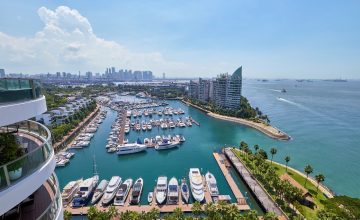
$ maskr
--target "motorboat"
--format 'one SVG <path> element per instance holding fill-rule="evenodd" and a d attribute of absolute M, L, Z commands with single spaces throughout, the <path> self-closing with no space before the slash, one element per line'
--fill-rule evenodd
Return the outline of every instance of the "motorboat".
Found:
<path fill-rule="evenodd" d="M 179 200 L 179 185 L 177 179 L 174 177 L 172 177 L 169 182 L 168 184 L 167 199 L 167 204 L 177 204 Z"/>
<path fill-rule="evenodd" d="M 185 140 L 186 140 L 184 136 L 180 135 L 176 135 L 177 140 L 180 142 L 185 142 Z"/>
<path fill-rule="evenodd" d="M 93 197 L 92 195 L 91 204 L 93 205 L 97 203 L 104 194 L 106 188 L 108 184 L 108 181 L 106 180 L 101 180 L 101 181 L 95 190 Z"/>
<path fill-rule="evenodd" d="M 208 190 L 209 190 L 210 195 L 214 197 L 214 196 L 218 196 L 219 195 L 219 191 L 217 186 L 217 182 L 213 174 L 209 172 L 207 172 L 205 176 L 205 178 Z"/>
<path fill-rule="evenodd" d="M 196 201 L 201 202 L 204 200 L 205 196 L 204 190 L 203 187 L 203 180 L 199 169 L 197 168 L 190 168 L 189 175 L 190 186 L 193 197 Z"/>
<path fill-rule="evenodd" d="M 149 124 L 147 124 L 147 130 L 152 130 L 152 126 L 149 122 Z"/>
<path fill-rule="evenodd" d="M 189 188 L 186 182 L 186 180 L 187 179 L 183 178 L 181 184 L 181 195 L 185 203 L 187 204 L 189 203 L 189 199 L 190 195 Z"/>
<path fill-rule="evenodd" d="M 121 184 L 116 194 L 114 201 L 114 205 L 117 206 L 124 206 L 125 202 L 131 188 L 133 183 L 133 179 L 127 179 Z"/>
<path fill-rule="evenodd" d="M 95 189 L 98 183 L 99 177 L 98 175 L 93 176 L 93 177 L 86 179 L 79 184 L 79 189 L 77 193 L 75 195 L 72 202 L 72 206 L 75 207 L 81 207 L 87 205 L 87 204 L 91 199 L 93 195 Z"/>
<path fill-rule="evenodd" d="M 177 141 L 172 141 L 166 138 L 165 138 L 160 142 L 158 142 L 158 143 L 155 147 L 156 150 L 163 150 L 172 148 L 177 147 L 177 145 L 180 143 Z"/>
<path fill-rule="evenodd" d="M 104 195 L 103 194 L 102 205 L 104 205 L 105 206 L 110 204 L 114 198 L 120 185 L 122 181 L 121 177 L 117 176 L 113 176 L 110 180 L 107 187 L 106 188 Z"/>
<path fill-rule="evenodd" d="M 133 190 L 132 191 L 130 200 L 130 204 L 135 205 L 139 204 L 143 188 L 143 185 L 144 183 L 142 178 L 138 178 L 135 182 L 133 186 Z"/>
<path fill-rule="evenodd" d="M 157 203 L 159 204 L 163 204 L 165 202 L 167 195 L 167 177 L 165 176 L 160 176 L 159 178 L 158 176 L 157 182 L 155 195 Z"/>
<path fill-rule="evenodd" d="M 80 179 L 76 181 L 70 181 L 63 189 L 62 196 L 61 194 L 62 198 L 63 205 L 65 205 L 70 204 L 74 196 L 77 192 L 79 189 L 79 185 L 83 180 L 84 179 Z"/>
<path fill-rule="evenodd" d="M 148 195 L 148 200 L 147 198 L 149 205 L 153 200 L 153 192 L 149 192 Z"/>
<path fill-rule="evenodd" d="M 136 153 L 144 151 L 147 148 L 145 144 L 142 144 L 142 143 L 138 137 L 138 139 L 136 143 L 132 143 L 128 144 L 118 145 L 117 150 L 117 154 L 120 155 Z"/>

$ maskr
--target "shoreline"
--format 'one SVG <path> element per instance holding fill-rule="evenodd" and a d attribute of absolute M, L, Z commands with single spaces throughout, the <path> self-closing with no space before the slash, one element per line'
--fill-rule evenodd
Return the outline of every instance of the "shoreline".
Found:
<path fill-rule="evenodd" d="M 218 119 L 233 122 L 247 126 L 255 129 L 261 132 L 274 139 L 281 140 L 289 140 L 292 138 L 284 132 L 277 128 L 270 125 L 265 125 L 265 124 L 252 121 L 245 119 L 238 118 L 227 116 L 220 115 L 204 109 L 198 106 L 188 102 L 181 100 L 182 102 L 195 108 L 205 113 L 209 116 Z"/>
<path fill-rule="evenodd" d="M 97 105 L 94 111 L 91 113 L 84 119 L 78 124 L 78 126 L 71 130 L 70 133 L 63 137 L 62 140 L 53 144 L 54 149 L 55 153 L 59 151 L 66 150 L 67 150 L 69 145 L 73 142 L 73 140 L 68 143 L 66 142 L 70 139 L 74 137 L 72 136 L 77 133 L 80 130 L 86 125 L 87 125 L 89 121 L 95 117 L 99 113 L 100 107 L 98 104 Z"/>

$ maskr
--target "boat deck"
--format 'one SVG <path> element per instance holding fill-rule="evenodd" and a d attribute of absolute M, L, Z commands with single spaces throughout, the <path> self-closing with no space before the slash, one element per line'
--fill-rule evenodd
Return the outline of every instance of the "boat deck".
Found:
<path fill-rule="evenodd" d="M 230 148 L 225 148 L 224 150 L 225 154 L 232 164 L 237 172 L 241 177 L 247 185 L 248 187 L 256 198 L 267 212 L 273 212 L 278 216 L 279 216 L 283 219 L 287 219 L 282 211 L 267 193 L 256 179 L 252 175 L 247 169 L 244 165 L 239 159 L 231 150 Z"/>

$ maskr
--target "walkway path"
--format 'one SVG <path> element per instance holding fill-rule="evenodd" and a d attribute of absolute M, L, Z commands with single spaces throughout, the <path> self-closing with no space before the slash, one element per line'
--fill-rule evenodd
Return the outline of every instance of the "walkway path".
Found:
<path fill-rule="evenodd" d="M 253 176 L 242 163 L 239 159 L 231 150 L 231 148 L 225 148 L 224 150 L 226 155 L 234 166 L 237 171 L 248 186 L 249 188 L 256 197 L 263 207 L 267 212 L 274 212 L 276 215 L 281 216 L 285 216 L 284 214 L 277 205 L 262 187 L 258 181 Z"/>

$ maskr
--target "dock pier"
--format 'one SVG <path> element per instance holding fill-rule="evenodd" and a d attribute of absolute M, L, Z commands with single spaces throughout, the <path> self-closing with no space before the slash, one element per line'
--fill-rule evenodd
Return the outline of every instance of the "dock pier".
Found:
<path fill-rule="evenodd" d="M 273 200 L 270 196 L 256 179 L 239 159 L 232 151 L 231 148 L 224 148 L 224 152 L 226 156 L 230 161 L 230 162 L 234 167 L 237 172 L 244 181 L 252 193 L 261 205 L 266 212 L 273 212 L 282 219 L 288 219 L 286 216 Z"/>
<path fill-rule="evenodd" d="M 122 114 L 121 115 L 121 123 L 120 127 L 119 142 L 120 145 L 123 145 L 125 136 L 125 125 L 127 116 L 126 115 L 126 110 L 124 109 L 118 113 Z"/>

